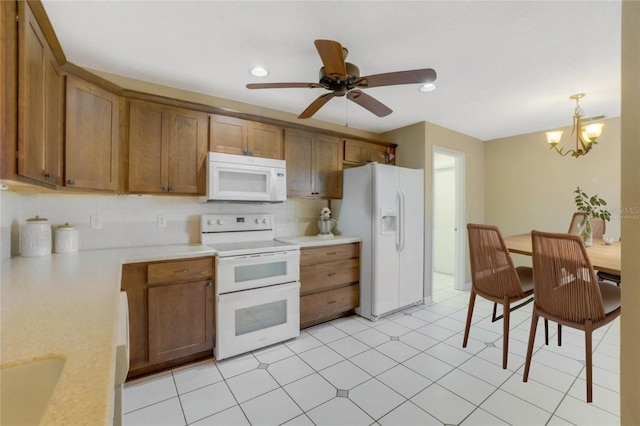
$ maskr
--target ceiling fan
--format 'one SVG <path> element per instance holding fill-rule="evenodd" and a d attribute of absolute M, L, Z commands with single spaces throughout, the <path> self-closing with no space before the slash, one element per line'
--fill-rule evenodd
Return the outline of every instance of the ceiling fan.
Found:
<path fill-rule="evenodd" d="M 392 110 L 371 96 L 360 90 L 368 88 L 403 84 L 430 83 L 434 82 L 436 78 L 436 71 L 430 68 L 394 72 L 364 76 L 360 76 L 359 68 L 355 65 L 345 61 L 349 51 L 338 42 L 331 40 L 315 40 L 314 43 L 324 65 L 320 70 L 319 83 L 301 83 L 295 82 L 273 83 L 253 83 L 245 85 L 249 89 L 284 88 L 323 88 L 331 92 L 318 96 L 297 118 L 309 118 L 313 115 L 332 98 L 338 96 L 344 96 L 379 117 L 383 117 L 391 114 Z"/>

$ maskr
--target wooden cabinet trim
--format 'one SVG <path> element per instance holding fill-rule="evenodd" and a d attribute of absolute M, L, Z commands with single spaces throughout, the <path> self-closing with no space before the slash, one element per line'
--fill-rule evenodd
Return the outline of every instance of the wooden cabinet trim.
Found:
<path fill-rule="evenodd" d="M 170 282 L 194 280 L 211 278 L 213 275 L 213 260 L 209 258 L 204 259 L 190 260 L 184 260 L 179 262 L 173 261 L 158 263 L 152 263 L 148 265 L 147 274 L 148 274 L 147 281 L 150 284 L 154 284 Z"/>

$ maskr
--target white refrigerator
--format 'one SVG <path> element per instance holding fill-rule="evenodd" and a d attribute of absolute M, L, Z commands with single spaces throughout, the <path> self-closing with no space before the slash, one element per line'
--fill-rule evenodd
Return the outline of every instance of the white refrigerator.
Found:
<path fill-rule="evenodd" d="M 355 312 L 371 320 L 376 320 L 380 317 L 411 305 L 423 303 L 424 289 L 424 171 L 420 169 L 411 169 L 376 163 L 371 163 L 360 167 L 345 169 L 343 173 L 343 199 L 331 204 L 341 233 L 361 237 L 360 294 L 360 306 Z"/>

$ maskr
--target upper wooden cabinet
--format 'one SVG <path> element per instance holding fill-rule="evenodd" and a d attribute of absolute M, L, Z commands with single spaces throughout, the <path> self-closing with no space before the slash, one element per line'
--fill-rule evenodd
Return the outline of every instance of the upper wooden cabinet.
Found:
<path fill-rule="evenodd" d="M 69 74 L 66 78 L 66 127 L 65 150 L 65 186 L 69 187 L 87 189 L 109 190 L 116 191 L 118 184 L 119 156 L 119 96 Z"/>
<path fill-rule="evenodd" d="M 205 190 L 208 113 L 172 107 L 155 103 L 131 100 L 129 112 L 129 159 L 128 192 L 143 193 L 204 194 Z"/>
<path fill-rule="evenodd" d="M 63 130 L 64 80 L 52 50 L 27 3 L 18 1 L 18 50 L 19 54 L 18 99 L 18 159 L 17 174 L 26 177 L 54 185 L 61 185 L 63 181 Z"/>
<path fill-rule="evenodd" d="M 374 162 L 395 164 L 394 148 L 378 144 L 355 140 L 345 139 L 344 144 L 344 162 L 348 165 L 356 166 L 363 165 L 370 162 Z M 387 160 L 389 153 L 389 157 L 393 156 L 394 158 L 390 158 Z"/>
<path fill-rule="evenodd" d="M 277 126 L 263 123 L 250 121 L 232 117 L 216 115 L 211 115 L 209 135 L 210 139 L 209 148 L 210 151 L 241 155 L 250 155 L 260 157 L 280 159 L 284 159 L 283 144 L 283 129 Z"/>
<path fill-rule="evenodd" d="M 308 198 L 337 199 L 342 197 L 342 179 L 343 143 L 340 138 L 297 130 L 285 129 L 285 159 L 287 163 L 287 195 L 291 197 Z"/>

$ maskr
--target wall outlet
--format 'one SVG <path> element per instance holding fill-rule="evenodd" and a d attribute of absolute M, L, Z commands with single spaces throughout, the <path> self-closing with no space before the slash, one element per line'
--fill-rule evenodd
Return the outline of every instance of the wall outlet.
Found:
<path fill-rule="evenodd" d="M 90 228 L 93 229 L 101 229 L 102 227 L 102 217 L 99 215 L 94 215 L 90 216 Z"/>
<path fill-rule="evenodd" d="M 157 221 L 158 227 L 163 228 L 167 226 L 166 216 L 163 214 L 158 214 L 157 219 Z"/>

